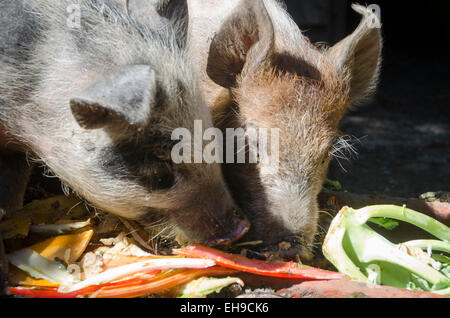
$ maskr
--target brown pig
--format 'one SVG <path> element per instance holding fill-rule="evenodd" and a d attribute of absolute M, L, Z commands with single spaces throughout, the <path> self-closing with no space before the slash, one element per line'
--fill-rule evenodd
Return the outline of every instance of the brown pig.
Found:
<path fill-rule="evenodd" d="M 31 166 L 27 158 L 44 165 L 65 184 L 96 207 L 119 216 L 139 221 L 149 230 L 158 228 L 159 237 L 169 239 L 176 235 L 188 241 L 225 245 L 239 239 L 249 229 L 248 221 L 236 213 L 237 209 L 223 178 L 221 166 L 216 163 L 175 163 L 171 151 L 176 143 L 173 134 L 176 129 L 183 128 L 189 133 L 195 133 L 194 122 L 202 121 L 201 133 L 214 125 L 211 114 L 197 87 L 197 78 L 191 68 L 185 50 L 181 49 L 176 36 L 177 28 L 155 19 L 144 25 L 115 2 L 108 0 L 16 0 L 0 2 L 0 218 L 21 208 L 25 189 Z M 186 144 L 195 148 L 198 142 L 190 140 Z M 78 18 L 69 12 L 79 12 Z"/>
<path fill-rule="evenodd" d="M 361 103 L 373 92 L 378 80 L 381 60 L 382 42 L 379 17 L 366 7 L 354 5 L 353 9 L 362 15 L 362 22 L 351 35 L 332 47 L 316 47 L 305 37 L 289 15 L 281 2 L 274 0 L 188 0 L 189 22 L 187 43 L 191 59 L 202 79 L 201 88 L 205 98 L 214 115 L 216 125 L 223 129 L 241 127 L 275 128 L 279 128 L 279 169 L 272 173 L 262 173 L 260 164 L 224 164 L 226 178 L 238 203 L 248 215 L 252 224 L 248 239 L 262 240 L 269 246 L 284 241 L 290 242 L 303 256 L 309 256 L 316 235 L 319 210 L 317 199 L 334 153 L 345 145 L 338 128 L 338 124 L 351 105 Z"/>

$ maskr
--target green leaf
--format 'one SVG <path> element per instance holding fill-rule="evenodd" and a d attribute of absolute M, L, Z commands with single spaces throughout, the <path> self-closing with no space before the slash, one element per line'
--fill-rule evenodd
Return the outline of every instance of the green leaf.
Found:
<path fill-rule="evenodd" d="M 340 191 L 342 190 L 342 186 L 340 182 L 339 181 L 335 181 L 328 179 L 326 179 L 324 185 L 325 188 L 332 191 Z"/>
<path fill-rule="evenodd" d="M 447 264 L 442 264 L 442 267 L 438 270 L 442 273 L 447 276 L 450 276 L 450 263 L 445 263 Z"/>
<path fill-rule="evenodd" d="M 369 222 L 376 224 L 381 227 L 385 229 L 390 231 L 393 230 L 399 226 L 399 222 L 396 221 L 391 219 L 385 218 L 371 218 L 370 217 Z"/>

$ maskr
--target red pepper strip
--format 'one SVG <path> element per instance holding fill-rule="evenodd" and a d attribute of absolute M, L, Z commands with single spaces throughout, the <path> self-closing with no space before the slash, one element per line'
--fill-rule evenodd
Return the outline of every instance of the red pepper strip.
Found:
<path fill-rule="evenodd" d="M 214 267 L 206 269 L 198 269 L 180 270 L 173 272 L 164 273 L 160 275 L 156 275 L 152 277 L 144 278 L 144 276 L 124 281 L 93 286 L 69 293 L 62 293 L 58 292 L 58 288 L 46 287 L 33 288 L 17 287 L 10 287 L 9 290 L 17 295 L 36 298 L 76 298 L 77 296 L 95 293 L 95 298 L 127 298 L 140 297 L 155 293 L 180 285 L 184 284 L 199 277 L 208 276 L 221 276 L 234 274 L 236 271 L 221 267 Z"/>
<path fill-rule="evenodd" d="M 151 274 L 155 275 L 161 271 L 154 271 L 154 273 L 146 273 L 145 278 L 142 276 L 136 277 L 131 279 L 114 282 L 109 282 L 104 284 L 91 286 L 78 290 L 68 293 L 63 293 L 59 292 L 57 287 L 10 287 L 9 290 L 13 293 L 17 295 L 28 297 L 37 298 L 75 298 L 82 295 L 94 293 L 100 289 L 106 287 L 111 287 L 136 284 L 137 285 L 147 281 L 148 277 L 152 277 Z"/>
<path fill-rule="evenodd" d="M 218 266 L 219 265 L 241 271 L 255 274 L 265 276 L 288 278 L 311 280 L 328 280 L 341 279 L 347 277 L 343 274 L 319 269 L 292 262 L 270 262 L 258 260 L 251 260 L 245 257 L 238 255 L 225 253 L 225 252 L 198 244 L 194 244 L 185 248 L 172 250 L 174 254 L 195 258 L 204 258 L 214 260 Z"/>
<path fill-rule="evenodd" d="M 116 288 L 108 287 L 104 288 L 95 295 L 96 298 L 128 298 L 141 297 L 156 293 L 173 287 L 187 283 L 197 278 L 207 276 L 218 276 L 231 275 L 236 273 L 236 271 L 221 267 L 211 267 L 213 268 L 201 269 L 189 269 L 178 271 L 171 273 L 166 277 L 156 280 L 150 280 L 149 283 L 119 286 L 115 287 Z"/>
<path fill-rule="evenodd" d="M 24 287 L 9 287 L 9 290 L 13 293 L 17 295 L 22 296 L 36 298 L 75 298 L 80 295 L 94 292 L 98 290 L 97 286 L 92 286 L 82 290 L 76 291 L 69 293 L 62 293 L 58 292 L 58 288 L 54 287 L 45 288 L 45 287 L 32 288 Z"/>

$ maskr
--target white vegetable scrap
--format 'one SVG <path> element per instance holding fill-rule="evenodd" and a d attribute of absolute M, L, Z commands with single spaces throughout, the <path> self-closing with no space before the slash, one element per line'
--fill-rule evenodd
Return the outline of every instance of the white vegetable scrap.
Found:
<path fill-rule="evenodd" d="M 223 288 L 229 286 L 233 284 L 238 284 L 243 287 L 245 283 L 241 279 L 233 277 L 221 278 L 222 279 L 215 278 L 203 277 L 186 284 L 184 289 L 182 293 L 183 297 L 187 297 L 194 298 L 201 297 L 205 296 L 214 292 L 219 292 Z"/>
<path fill-rule="evenodd" d="M 92 252 L 88 252 L 90 253 L 85 254 L 81 261 L 81 265 L 86 279 L 88 279 L 92 277 L 94 277 L 103 271 L 103 259 L 101 255 Z"/>
<path fill-rule="evenodd" d="M 114 246 L 111 248 L 102 250 L 107 254 L 136 256 L 138 257 L 151 256 L 152 254 L 146 252 L 136 245 L 130 242 L 130 241 L 126 236 L 126 234 L 122 232 L 116 238 L 100 239 L 101 243 L 108 246 Z"/>
<path fill-rule="evenodd" d="M 155 270 L 162 270 L 184 268 L 188 268 L 203 269 L 215 266 L 215 262 L 211 260 L 182 258 L 172 258 L 168 259 L 153 259 L 125 265 L 111 269 L 91 277 L 79 283 L 73 285 L 69 288 L 60 288 L 58 292 L 66 293 L 71 292 L 95 285 L 98 285 L 117 280 L 126 276 L 130 276 L 141 272 Z"/>
<path fill-rule="evenodd" d="M 404 244 L 399 244 L 398 247 L 399 250 L 413 257 L 423 263 L 432 266 L 434 269 L 439 270 L 441 269 L 442 265 L 441 263 L 435 260 L 431 257 L 432 253 L 431 252 L 431 248 L 428 249 L 425 253 L 421 248 L 417 247 L 408 246 Z"/>

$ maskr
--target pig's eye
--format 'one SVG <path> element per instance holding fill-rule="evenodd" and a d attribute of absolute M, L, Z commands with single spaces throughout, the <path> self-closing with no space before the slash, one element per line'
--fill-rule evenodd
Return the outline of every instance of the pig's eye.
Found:
<path fill-rule="evenodd" d="M 145 181 L 146 185 L 153 190 L 162 190 L 171 188 L 174 184 L 175 177 L 171 167 L 169 164 L 163 162 L 161 163 L 155 163 L 148 167 L 141 169 L 141 176 Z"/>
<path fill-rule="evenodd" d="M 155 175 L 153 179 L 152 186 L 153 189 L 162 190 L 171 188 L 174 184 L 174 176 L 172 173 L 166 172 L 162 172 L 164 173 L 155 173 Z"/>

